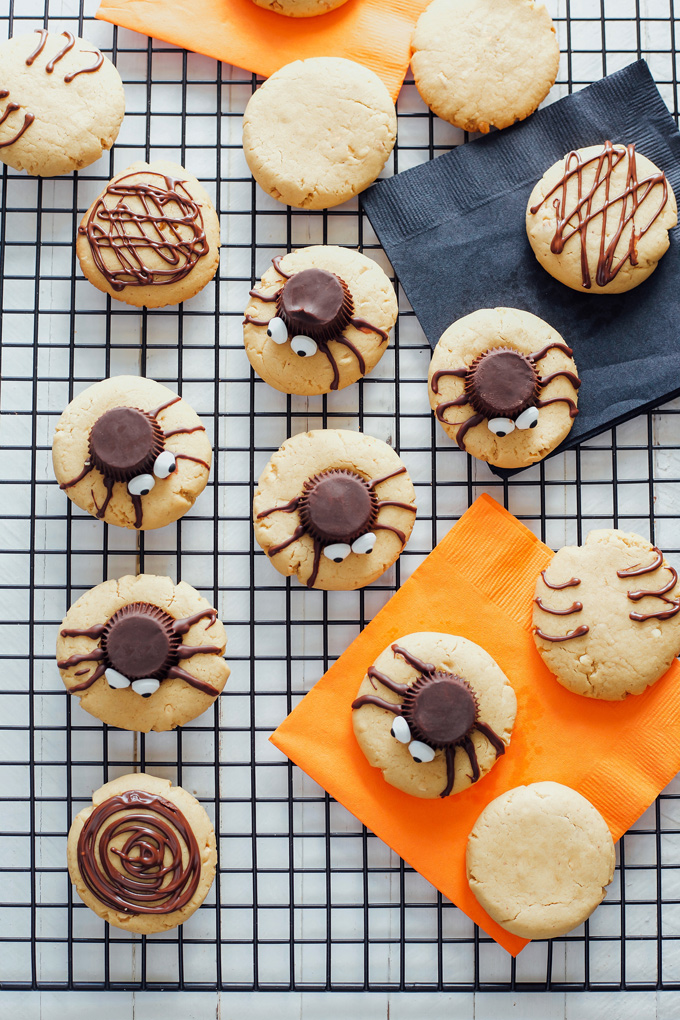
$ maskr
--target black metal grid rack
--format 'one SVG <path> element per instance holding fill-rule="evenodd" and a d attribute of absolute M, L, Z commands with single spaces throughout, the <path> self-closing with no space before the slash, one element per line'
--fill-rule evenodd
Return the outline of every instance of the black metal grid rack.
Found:
<path fill-rule="evenodd" d="M 503 990 L 680 988 L 680 783 L 672 784 L 621 842 L 615 883 L 591 921 L 566 938 L 530 945 L 515 961 L 270 745 L 266 737 L 481 491 L 488 491 L 554 547 L 580 538 L 590 527 L 619 525 L 655 538 L 680 566 L 680 451 L 677 403 L 636 419 L 575 450 L 503 482 L 453 448 L 430 415 L 424 383 L 430 350 L 402 294 L 399 322 L 389 351 L 366 382 L 325 398 L 284 397 L 253 377 L 242 349 L 240 322 L 249 287 L 273 255 L 289 247 L 318 242 L 358 245 L 384 264 L 384 256 L 356 201 L 326 213 L 293 212 L 268 199 L 250 179 L 240 148 L 240 116 L 257 79 L 239 71 L 93 20 L 97 0 L 0 0 L 0 24 L 9 36 L 44 25 L 85 35 L 112 55 L 125 81 L 128 111 L 115 151 L 81 174 L 47 181 L 4 170 L 1 176 L 0 267 L 3 397 L 0 485 L 2 512 L 0 734 L 0 987 L 54 989 Z M 193 584 L 214 601 L 227 625 L 232 678 L 215 708 L 175 733 L 143 735 L 109 729 L 87 715 L 64 692 L 52 657 L 57 627 L 69 604 L 101 579 L 139 570 L 170 574 Z M 401 452 L 417 487 L 419 512 L 412 540 L 394 569 L 363 592 L 313 593 L 278 575 L 253 543 L 249 511 L 254 481 L 273 450 L 292 432 L 326 425 L 359 428 L 389 441 Z M 99 378 L 125 372 L 147 374 L 178 388 L 199 412 L 214 441 L 211 482 L 191 513 L 173 527 L 139 535 L 104 526 L 77 510 L 58 489 L 50 465 L 51 432 L 72 394 Z M 138 768 L 168 777 L 197 794 L 214 820 L 220 856 L 217 880 L 205 905 L 179 930 L 145 939 L 108 928 L 73 895 L 66 870 L 65 845 L 70 820 L 102 782 Z M 214 194 L 224 232 L 219 279 L 185 307 L 140 312 L 101 296 L 81 276 L 72 247 L 79 218 L 111 173 L 138 158 L 165 157 L 189 166 Z M 548 0 L 563 50 L 556 97 L 645 55 L 673 113 L 678 113 L 676 0 Z M 388 174 L 434 156 L 466 138 L 428 113 L 408 80 L 399 98 L 399 139 Z"/>

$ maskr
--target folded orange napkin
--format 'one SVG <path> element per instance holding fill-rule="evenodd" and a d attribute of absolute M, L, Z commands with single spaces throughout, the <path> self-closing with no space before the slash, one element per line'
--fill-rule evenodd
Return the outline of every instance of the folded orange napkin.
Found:
<path fill-rule="evenodd" d="M 507 789 L 541 780 L 553 780 L 577 789 L 601 811 L 617 841 L 680 769 L 680 666 L 676 660 L 666 675 L 642 695 L 614 703 L 583 698 L 567 691 L 552 676 L 537 653 L 531 631 L 532 602 L 536 577 L 553 555 L 530 531 L 486 494 L 476 501 L 414 573 L 272 735 L 272 742 L 514 956 L 528 943 L 504 931 L 481 908 L 467 886 L 464 855 L 468 835 L 481 810 Z M 390 787 L 364 757 L 353 735 L 350 706 L 367 669 L 383 649 L 400 637 L 418 631 L 442 631 L 464 636 L 485 648 L 500 665 L 517 693 L 518 715 L 508 750 L 486 777 L 466 791 L 444 800 L 421 800 Z"/>
<path fill-rule="evenodd" d="M 260 8 L 249 0 L 103 0 L 95 17 L 218 59 L 267 77 L 284 65 L 294 60 L 314 56 L 337 56 L 352 59 L 376 71 L 395 101 L 409 65 L 411 36 L 418 17 L 431 0 L 351 0 L 330 13 L 312 18 L 291 18 Z"/>

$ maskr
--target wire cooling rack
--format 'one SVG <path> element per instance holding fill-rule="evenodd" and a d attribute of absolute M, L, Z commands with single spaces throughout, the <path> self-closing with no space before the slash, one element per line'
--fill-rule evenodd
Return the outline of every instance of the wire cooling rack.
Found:
<path fill-rule="evenodd" d="M 431 352 L 404 297 L 391 348 L 367 381 L 323 398 L 285 397 L 253 376 L 243 350 L 240 324 L 249 288 L 275 253 L 314 242 L 357 245 L 390 270 L 357 201 L 323 214 L 286 210 L 257 188 L 247 170 L 240 144 L 240 118 L 257 80 L 243 72 L 93 20 L 97 0 L 0 0 L 0 36 L 46 27 L 82 34 L 111 55 L 125 82 L 128 112 L 114 151 L 80 174 L 45 181 L 2 170 L 0 272 L 3 396 L 1 463 L 2 525 L 0 720 L 0 981 L 3 988 L 77 989 L 520 990 L 680 988 L 680 783 L 674 782 L 621 841 L 616 876 L 605 902 L 586 925 L 565 938 L 533 943 L 514 960 L 268 743 L 268 736 L 481 491 L 490 492 L 552 547 L 579 540 L 592 527 L 623 526 L 656 540 L 679 567 L 680 465 L 677 401 L 504 482 L 456 449 L 432 420 L 424 381 Z M 175 733 L 140 735 L 102 726 L 66 695 L 53 659 L 57 628 L 70 603 L 99 581 L 140 570 L 184 578 L 213 600 L 227 626 L 232 676 L 216 707 Z M 292 433 L 328 425 L 366 430 L 398 448 L 417 487 L 419 514 L 412 538 L 399 563 L 378 582 L 362 592 L 311 592 L 277 574 L 253 542 L 249 511 L 254 483 L 272 452 Z M 74 394 L 103 376 L 144 373 L 178 389 L 200 414 L 215 446 L 212 480 L 190 513 L 174 526 L 141 534 L 105 526 L 79 511 L 58 489 L 51 469 L 50 444 L 56 419 Z M 72 894 L 65 863 L 68 824 L 103 781 L 143 769 L 181 784 L 199 797 L 215 822 L 220 868 L 206 904 L 177 931 L 145 938 L 110 929 Z M 141 312 L 105 297 L 83 279 L 73 251 L 79 217 L 112 174 L 138 158 L 178 160 L 206 183 L 221 217 L 224 244 L 218 280 L 183 307 Z M 675 0 L 548 0 L 563 51 L 555 99 L 645 55 L 668 104 L 677 116 Z M 426 160 L 468 138 L 428 113 L 408 80 L 399 99 L 399 140 L 387 174 Z"/>

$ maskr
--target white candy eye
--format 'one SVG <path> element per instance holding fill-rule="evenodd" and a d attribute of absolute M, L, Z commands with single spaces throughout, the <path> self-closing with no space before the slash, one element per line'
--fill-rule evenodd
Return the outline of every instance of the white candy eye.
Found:
<path fill-rule="evenodd" d="M 424 763 L 432 761 L 435 756 L 435 751 L 423 742 L 415 740 L 409 744 L 408 750 L 416 763 Z"/>
<path fill-rule="evenodd" d="M 139 496 L 143 496 L 149 493 L 155 484 L 155 480 L 152 474 L 141 474 L 131 479 L 127 484 L 128 492 L 132 495 Z"/>
<path fill-rule="evenodd" d="M 394 719 L 390 732 L 392 736 L 402 744 L 408 744 L 411 740 L 410 728 L 406 720 L 403 716 L 397 715 Z"/>
<path fill-rule="evenodd" d="M 143 697 L 148 697 L 157 691 L 160 685 L 160 681 L 150 678 L 145 679 L 140 679 L 132 682 L 132 689 L 138 694 Z"/>
<path fill-rule="evenodd" d="M 350 555 L 351 549 L 350 545 L 346 543 L 335 543 L 330 545 L 325 546 L 323 550 L 324 555 L 335 563 L 339 563 L 346 559 Z"/>
<path fill-rule="evenodd" d="M 488 420 L 488 427 L 491 432 L 500 437 L 504 437 L 514 431 L 515 427 L 515 422 L 508 418 L 500 417 Z"/>
<path fill-rule="evenodd" d="M 361 536 L 354 541 L 351 547 L 353 553 L 360 554 L 367 554 L 371 553 L 375 545 L 376 539 L 376 535 L 371 532 Z"/>
<path fill-rule="evenodd" d="M 176 460 L 175 455 L 171 452 L 165 449 L 156 459 L 153 469 L 153 473 L 157 478 L 164 479 L 174 472 L 176 467 Z"/>
<path fill-rule="evenodd" d="M 535 428 L 538 423 L 539 413 L 537 407 L 529 407 L 518 416 L 515 420 L 515 425 L 517 429 L 524 430 Z"/>
<path fill-rule="evenodd" d="M 298 356 L 303 357 L 313 356 L 317 351 L 317 345 L 315 341 L 309 337 L 302 335 L 295 335 L 291 341 L 291 348 Z"/>
<path fill-rule="evenodd" d="M 279 317 L 274 317 L 268 322 L 267 334 L 276 344 L 280 345 L 285 343 L 288 339 L 288 330 L 283 320 Z"/>
<path fill-rule="evenodd" d="M 108 667 L 105 674 L 108 683 L 110 687 L 118 689 L 129 687 L 131 682 L 128 678 L 112 668 Z"/>

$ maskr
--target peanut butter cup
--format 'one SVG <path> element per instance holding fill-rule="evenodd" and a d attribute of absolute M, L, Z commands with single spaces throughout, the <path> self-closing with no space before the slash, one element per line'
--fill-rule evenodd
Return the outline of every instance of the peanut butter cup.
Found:
<path fill-rule="evenodd" d="M 90 431 L 89 442 L 90 461 L 105 477 L 116 482 L 125 482 L 140 474 L 151 473 L 155 460 L 164 448 L 164 433 L 153 415 L 133 407 L 117 407 L 109 410 L 96 420 Z"/>
<path fill-rule="evenodd" d="M 353 300 L 345 282 L 335 274 L 319 268 L 310 268 L 300 271 L 287 279 L 277 297 L 276 306 L 277 315 L 284 321 L 291 335 L 302 334 L 310 337 L 317 342 L 326 342 L 334 339 L 345 330 L 350 323 L 354 310 Z"/>
<path fill-rule="evenodd" d="M 534 363 L 531 358 L 512 348 L 498 347 L 484 352 L 475 359 L 470 366 L 465 381 L 465 390 L 469 403 L 477 413 L 488 419 L 500 417 L 513 419 L 524 410 L 537 402 L 540 386 L 540 379 Z"/>
<path fill-rule="evenodd" d="M 108 621 L 101 637 L 101 646 L 107 663 L 118 672 L 131 679 L 149 678 L 162 679 L 166 677 L 170 669 L 177 661 L 177 651 L 181 639 L 176 630 L 174 618 L 158 607 L 147 603 L 132 603 L 119 609 Z"/>
<path fill-rule="evenodd" d="M 313 476 L 305 482 L 303 494 L 300 499 L 299 510 L 301 522 L 310 535 L 323 544 L 338 542 L 350 543 L 371 528 L 375 522 L 378 511 L 378 500 L 370 484 L 358 474 L 346 469 L 330 469 Z"/>
<path fill-rule="evenodd" d="M 460 742 L 474 727 L 477 719 L 478 707 L 476 696 L 466 681 L 460 677 L 442 670 L 436 670 L 417 679 L 404 695 L 403 714 L 410 727 L 412 736 L 435 748 L 441 748 Z"/>

